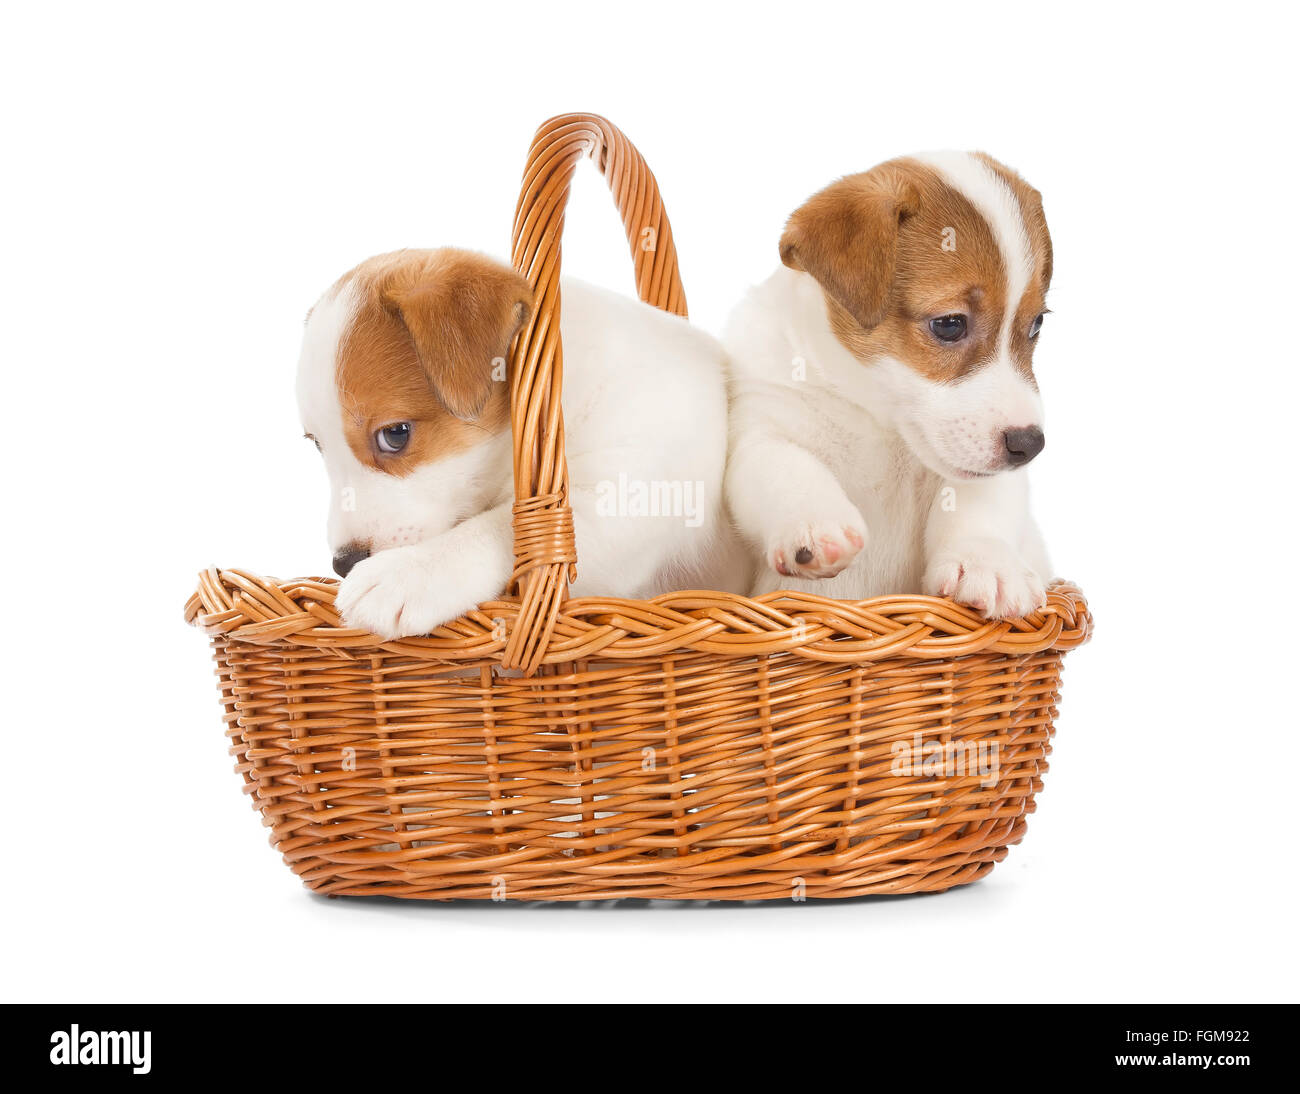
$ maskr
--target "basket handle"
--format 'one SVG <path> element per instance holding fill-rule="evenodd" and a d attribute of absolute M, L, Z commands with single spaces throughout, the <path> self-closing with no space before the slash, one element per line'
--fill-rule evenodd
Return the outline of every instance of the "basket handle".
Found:
<path fill-rule="evenodd" d="M 511 416 L 513 433 L 515 502 L 513 507 L 515 567 L 510 586 L 520 599 L 517 619 L 501 655 L 502 666 L 532 674 L 544 657 L 568 583 L 575 577 L 576 554 L 561 410 L 562 369 L 560 276 L 562 232 L 572 177 L 578 162 L 589 155 L 602 172 L 620 212 L 631 250 L 640 300 L 684 318 L 687 312 L 671 230 L 654 176 L 635 147 L 617 127 L 598 114 L 574 113 L 555 116 L 542 124 L 532 140 L 513 227 L 513 264 L 534 290 L 534 313 L 511 350 Z"/>

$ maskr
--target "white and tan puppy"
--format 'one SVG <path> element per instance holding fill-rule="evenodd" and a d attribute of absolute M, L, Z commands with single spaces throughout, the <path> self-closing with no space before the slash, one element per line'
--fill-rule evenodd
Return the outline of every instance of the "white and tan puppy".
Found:
<path fill-rule="evenodd" d="M 1042 407 L 1031 364 L 1052 269 L 1052 249 L 1039 194 L 1011 170 L 982 154 L 942 153 L 895 160 L 830 185 L 792 214 L 779 246 L 784 268 L 751 291 L 732 314 L 723 340 L 731 360 L 733 390 L 727 496 L 737 527 L 763 561 L 755 592 L 787 588 L 847 599 L 918 591 L 951 597 L 991 617 L 1019 616 L 1042 605 L 1051 571 L 1042 539 L 1029 513 L 1025 466 L 1044 446 Z"/>
<path fill-rule="evenodd" d="M 336 599 L 346 623 L 388 638 L 422 634 L 503 593 L 513 570 L 511 509 L 513 493 L 506 356 L 513 337 L 529 317 L 532 301 L 528 285 L 513 269 L 478 254 L 442 249 L 402 251 L 369 259 L 345 275 L 314 305 L 307 322 L 297 384 L 303 427 L 322 452 L 332 491 L 327 533 L 337 572 L 345 578 Z M 726 447 L 724 363 L 719 343 L 683 320 L 631 299 L 566 280 L 562 308 L 566 444 L 579 563 L 574 593 L 644 598 L 670 589 L 735 585 L 735 542 L 723 513 L 722 486 Z"/>

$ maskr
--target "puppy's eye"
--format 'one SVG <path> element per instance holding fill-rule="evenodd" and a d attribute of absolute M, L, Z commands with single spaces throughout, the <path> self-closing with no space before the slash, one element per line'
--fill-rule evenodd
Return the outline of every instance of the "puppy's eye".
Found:
<path fill-rule="evenodd" d="M 954 314 L 939 317 L 931 320 L 929 326 L 931 333 L 940 341 L 952 343 L 961 340 L 967 333 L 967 320 L 964 315 Z"/>
<path fill-rule="evenodd" d="M 394 454 L 404 450 L 409 440 L 411 428 L 410 423 L 402 422 L 393 424 L 379 429 L 375 435 L 375 442 L 380 451 L 387 454 Z"/>
<path fill-rule="evenodd" d="M 1041 329 L 1044 318 L 1044 314 L 1039 314 L 1031 323 L 1029 329 L 1028 336 L 1031 340 L 1037 337 Z"/>

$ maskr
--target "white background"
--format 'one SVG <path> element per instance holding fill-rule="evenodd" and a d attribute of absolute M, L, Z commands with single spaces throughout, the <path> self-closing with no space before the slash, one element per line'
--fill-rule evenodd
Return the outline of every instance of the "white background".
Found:
<path fill-rule="evenodd" d="M 1278 6 L 796 4 L 118 5 L 11 8 L 0 40 L 4 465 L 3 722 L 4 736 L 3 996 L 13 1000 L 1295 1000 L 1297 628 L 1294 609 L 1297 284 L 1294 9 Z M 304 311 L 337 275 L 364 256 L 404 245 L 465 244 L 506 258 L 517 184 L 531 130 L 553 112 L 603 111 L 631 134 L 658 174 L 673 219 L 693 317 L 715 331 L 746 285 L 772 270 L 783 217 L 832 177 L 934 146 L 984 149 L 1021 170 L 1045 195 L 1058 270 L 1037 362 L 1048 411 L 1048 448 L 1035 467 L 1037 511 L 1061 571 L 1086 587 L 1098 621 L 1094 644 L 1070 656 L 1053 768 L 1025 842 L 982 884 L 934 897 L 758 906 L 536 907 L 325 900 L 308 895 L 272 850 L 229 765 L 206 641 L 180 622 L 197 570 L 213 562 L 287 576 L 327 571 L 324 474 L 296 419 L 291 380 Z M 565 244 L 568 271 L 625 289 L 632 283 L 617 219 L 595 171 L 581 171 Z"/>

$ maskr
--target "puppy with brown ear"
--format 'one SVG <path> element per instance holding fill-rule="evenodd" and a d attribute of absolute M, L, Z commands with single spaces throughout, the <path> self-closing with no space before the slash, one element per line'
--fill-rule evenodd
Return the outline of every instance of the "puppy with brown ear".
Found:
<path fill-rule="evenodd" d="M 993 618 L 1022 615 L 1042 605 L 1051 571 L 1042 539 L 1029 513 L 1025 466 L 1044 448 L 1043 413 L 1032 365 L 1052 270 L 1052 248 L 1039 194 L 1010 169 L 982 154 L 940 153 L 895 160 L 838 181 L 811 198 L 791 216 L 779 247 L 784 267 L 748 294 L 732 315 L 723 339 L 731 361 L 733 391 L 727 497 L 739 530 L 763 561 L 755 593 L 788 588 L 848 599 L 911 591 L 950 596 Z"/>
<path fill-rule="evenodd" d="M 511 268 L 479 254 L 442 249 L 403 251 L 371 258 L 337 280 L 308 316 L 298 374 L 298 399 L 305 432 L 322 452 L 332 491 L 327 531 L 336 570 L 344 579 L 336 601 L 346 622 L 388 638 L 422 634 L 503 593 L 512 573 L 512 478 L 508 361 L 510 344 L 532 313 L 529 285 Z M 735 544 L 721 504 L 726 440 L 723 354 L 717 342 L 682 319 L 629 299 L 566 279 L 561 322 L 565 351 L 563 407 L 579 566 L 573 593 L 645 598 L 675 588 L 726 588 L 735 581 Z"/>

